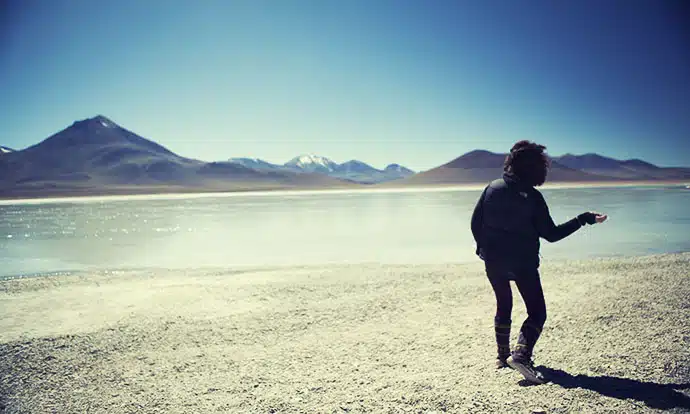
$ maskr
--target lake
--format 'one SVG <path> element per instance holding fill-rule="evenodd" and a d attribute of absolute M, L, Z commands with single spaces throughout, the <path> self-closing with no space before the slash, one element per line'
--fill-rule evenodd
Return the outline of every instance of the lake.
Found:
<path fill-rule="evenodd" d="M 0 277 L 41 273 L 98 269 L 231 267 L 371 262 L 392 263 L 413 263 L 466 262 L 478 260 L 469 226 L 471 214 L 481 189 L 445 189 L 430 191 L 387 191 L 231 194 L 196 196 L 192 195 L 161 197 L 115 197 L 60 200 L 0 201 Z M 690 191 L 683 186 L 541 189 L 557 224 L 589 209 L 609 214 L 609 220 L 602 225 L 586 227 L 559 243 L 542 242 L 542 265 L 558 260 L 690 251 Z"/>

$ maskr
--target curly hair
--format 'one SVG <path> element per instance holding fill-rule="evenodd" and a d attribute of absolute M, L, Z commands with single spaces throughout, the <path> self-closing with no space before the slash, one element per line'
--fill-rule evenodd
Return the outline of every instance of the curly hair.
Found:
<path fill-rule="evenodd" d="M 544 145 L 537 144 L 526 140 L 521 140 L 513 145 L 509 154 L 506 158 L 504 164 L 504 171 L 513 174 L 520 180 L 531 186 L 539 186 L 544 184 L 550 165 L 550 161 L 548 157 L 544 152 L 546 148 Z"/>

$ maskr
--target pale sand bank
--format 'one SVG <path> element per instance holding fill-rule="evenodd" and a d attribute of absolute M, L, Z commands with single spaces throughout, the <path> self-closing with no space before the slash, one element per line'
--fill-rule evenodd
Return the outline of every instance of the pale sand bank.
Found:
<path fill-rule="evenodd" d="M 488 183 L 467 183 L 463 184 L 430 184 L 421 186 L 403 185 L 352 185 L 330 188 L 326 187 L 315 189 L 275 188 L 271 189 L 261 188 L 250 188 L 222 191 L 211 189 L 176 189 L 168 187 L 156 188 L 139 188 L 121 189 L 117 191 L 67 192 L 34 192 L 26 194 L 4 195 L 0 192 L 0 205 L 89 202 L 117 201 L 126 200 L 166 200 L 198 198 L 235 197 L 268 196 L 276 197 L 285 196 L 331 195 L 346 194 L 366 194 L 438 192 L 479 191 L 484 189 Z M 580 182 L 566 182 L 546 183 L 538 189 L 624 188 L 637 187 L 672 187 L 682 189 L 690 188 L 690 181 L 654 181 Z"/>
<path fill-rule="evenodd" d="M 267 269 L 244 272 L 221 271 L 141 271 L 0 281 L 0 397 L 7 413 L 70 413 L 355 412 L 475 412 L 526 413 L 539 407 L 549 413 L 582 412 L 690 412 L 690 253 L 633 258 L 543 264 L 542 273 L 549 317 L 536 353 L 536 364 L 548 367 L 554 384 L 525 387 L 516 371 L 494 369 L 493 315 L 495 302 L 480 263 L 464 265 L 385 266 L 369 265 Z M 525 313 L 516 291 L 513 341 Z"/>

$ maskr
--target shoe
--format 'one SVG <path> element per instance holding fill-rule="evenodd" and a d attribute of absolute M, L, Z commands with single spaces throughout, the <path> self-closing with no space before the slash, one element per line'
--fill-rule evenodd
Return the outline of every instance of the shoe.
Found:
<path fill-rule="evenodd" d="M 527 359 L 515 358 L 513 355 L 506 360 L 507 364 L 518 371 L 524 376 L 526 380 L 538 384 L 543 384 L 547 382 L 542 374 L 534 368 L 533 360 Z"/>
<path fill-rule="evenodd" d="M 497 349 L 496 368 L 499 369 L 509 367 L 506 361 L 511 355 L 510 347 L 507 345 L 498 345 Z"/>
<path fill-rule="evenodd" d="M 499 369 L 510 367 L 509 366 L 507 362 L 507 357 L 502 357 L 500 356 L 496 358 L 496 368 Z"/>

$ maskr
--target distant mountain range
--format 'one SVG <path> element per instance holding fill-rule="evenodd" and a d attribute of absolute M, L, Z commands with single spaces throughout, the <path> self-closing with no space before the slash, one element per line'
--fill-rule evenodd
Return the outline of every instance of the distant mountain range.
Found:
<path fill-rule="evenodd" d="M 232 158 L 228 161 L 250 168 L 263 171 L 288 171 L 306 173 L 315 173 L 324 174 L 334 178 L 361 183 L 370 184 L 383 182 L 400 179 L 413 175 L 414 171 L 397 164 L 390 164 L 384 170 L 380 170 L 360 161 L 352 160 L 339 164 L 325 157 L 314 155 L 300 155 L 281 165 L 273 164 L 257 158 Z"/>
<path fill-rule="evenodd" d="M 263 189 L 292 188 L 348 187 L 354 184 L 319 174 L 303 174 L 287 171 L 260 171 L 232 162 L 204 162 L 180 156 L 157 144 L 119 126 L 103 115 L 77 122 L 37 144 L 23 150 L 4 153 L 0 158 L 0 196 L 33 196 L 37 194 L 74 194 L 176 191 L 229 191 Z"/>
<path fill-rule="evenodd" d="M 595 154 L 575 155 L 568 154 L 561 156 L 553 157 L 547 180 L 549 182 L 610 182 L 633 181 L 677 181 L 690 179 L 690 168 L 663 168 L 637 159 L 621 161 Z M 504 161 L 508 153 L 499 154 L 483 150 L 474 150 L 459 157 L 443 165 L 393 183 L 401 186 L 422 185 L 486 183 L 502 175 Z"/>
<path fill-rule="evenodd" d="M 690 168 L 663 168 L 638 159 L 633 159 L 621 161 L 596 154 L 591 154 L 578 155 L 567 154 L 553 159 L 569 168 L 583 171 L 598 176 L 605 176 L 628 180 L 628 179 L 639 180 L 681 180 L 690 178 L 689 172 Z"/>
<path fill-rule="evenodd" d="M 220 162 L 206 162 L 183 157 L 118 125 L 103 115 L 77 122 L 37 144 L 26 149 L 15 151 L 6 147 L 0 147 L 0 197 L 127 193 L 266 190 L 293 188 L 357 188 L 365 184 L 376 186 L 419 186 L 453 184 L 486 183 L 500 176 L 505 155 L 482 150 L 472 151 L 436 168 L 418 173 L 397 164 L 391 164 L 381 171 L 361 161 L 353 160 L 339 164 L 325 157 L 313 155 L 303 155 L 293 158 L 281 166 L 255 158 L 234 158 Z M 662 168 L 638 159 L 621 161 L 595 154 L 575 155 L 567 154 L 553 159 L 548 181 L 556 182 L 671 181 L 690 180 L 690 168 Z"/>

